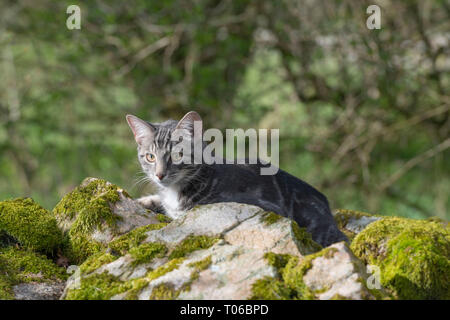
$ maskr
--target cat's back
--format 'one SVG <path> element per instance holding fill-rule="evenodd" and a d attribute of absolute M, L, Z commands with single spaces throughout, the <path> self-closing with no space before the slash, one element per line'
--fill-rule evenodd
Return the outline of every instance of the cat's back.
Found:
<path fill-rule="evenodd" d="M 314 190 L 324 200 L 326 200 L 325 196 L 315 189 L 308 183 L 292 175 L 281 169 L 277 168 L 276 169 L 274 174 L 263 174 L 263 169 L 268 169 L 271 165 L 266 163 L 259 161 L 255 164 L 218 164 L 214 165 L 216 174 L 223 177 L 223 178 L 230 177 L 238 179 L 244 182 L 249 182 L 253 181 L 258 183 L 262 182 L 268 183 L 270 186 L 275 185 L 285 184 L 288 188 L 306 192 Z"/>
<path fill-rule="evenodd" d="M 215 185 L 220 186 L 221 192 L 227 194 L 232 193 L 235 195 L 239 193 L 244 193 L 239 197 L 256 199 L 256 202 L 264 201 L 275 202 L 281 210 L 282 204 L 287 202 L 294 197 L 299 201 L 308 199 L 318 201 L 328 206 L 328 202 L 325 196 L 313 187 L 304 181 L 280 169 L 273 175 L 263 175 L 261 170 L 271 165 L 259 161 L 255 164 L 218 164 L 214 165 Z"/>
<path fill-rule="evenodd" d="M 209 167 L 210 171 L 207 193 L 199 203 L 234 202 L 256 205 L 267 211 L 272 211 L 296 221 L 300 227 L 305 227 L 312 235 L 313 240 L 324 246 L 340 241 L 347 240 L 344 234 L 338 229 L 330 210 L 328 202 L 324 195 L 306 182 L 280 169 L 273 175 L 261 175 L 261 169 L 268 168 L 267 164 L 259 162 L 255 164 L 216 164 Z"/>

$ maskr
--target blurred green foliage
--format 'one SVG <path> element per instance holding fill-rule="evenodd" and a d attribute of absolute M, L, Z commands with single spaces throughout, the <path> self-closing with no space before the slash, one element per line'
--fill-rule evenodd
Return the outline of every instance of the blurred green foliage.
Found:
<path fill-rule="evenodd" d="M 170 118 L 178 119 L 189 110 L 197 110 L 204 117 L 205 127 L 228 128 L 280 128 L 280 154 L 281 168 L 311 183 L 326 194 L 334 208 L 338 207 L 419 218 L 438 216 L 449 219 L 450 177 L 449 152 L 450 69 L 449 6 L 447 1 L 317 1 L 173 0 L 92 1 L 2 0 L 0 6 L 0 199 L 29 195 L 49 209 L 86 176 L 100 177 L 122 186 L 136 197 L 146 191 L 139 183 L 139 168 L 135 153 L 135 144 L 124 117 L 128 112 L 157 123 Z M 369 4 L 379 4 L 382 11 L 382 30 L 366 29 L 366 9 Z M 66 9 L 72 3 L 81 7 L 81 30 L 68 30 Z"/>

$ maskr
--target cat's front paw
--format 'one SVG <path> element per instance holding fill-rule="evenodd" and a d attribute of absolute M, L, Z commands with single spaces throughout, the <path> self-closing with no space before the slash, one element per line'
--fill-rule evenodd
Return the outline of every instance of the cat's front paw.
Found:
<path fill-rule="evenodd" d="M 144 208 L 149 209 L 155 212 L 160 213 L 165 213 L 165 211 L 161 203 L 160 197 L 157 195 L 149 195 L 151 196 L 147 196 L 136 199 L 136 201 L 144 207 Z"/>

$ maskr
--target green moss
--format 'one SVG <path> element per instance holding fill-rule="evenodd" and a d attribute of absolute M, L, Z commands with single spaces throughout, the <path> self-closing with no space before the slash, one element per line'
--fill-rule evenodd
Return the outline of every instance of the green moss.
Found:
<path fill-rule="evenodd" d="M 177 259 L 170 260 L 170 261 L 154 270 L 150 271 L 146 276 L 147 281 L 151 281 L 160 277 L 178 268 L 180 265 L 184 260 L 184 258 L 175 258 Z"/>
<path fill-rule="evenodd" d="M 161 229 L 167 225 L 167 223 L 159 223 L 157 224 L 152 224 L 140 227 L 133 230 L 122 236 L 121 236 L 109 243 L 108 247 L 117 252 L 123 255 L 127 253 L 131 248 L 139 246 L 147 237 L 146 234 L 148 231 Z"/>
<path fill-rule="evenodd" d="M 28 249 L 18 249 L 14 247 L 0 248 L 0 299 L 14 299 L 14 295 L 12 289 L 13 286 L 21 283 L 32 282 L 38 282 L 61 281 L 67 279 L 67 274 L 64 269 L 57 266 L 50 260 L 43 255 L 33 252 Z"/>
<path fill-rule="evenodd" d="M 4 257 L 0 253 L 0 300 L 14 300 L 13 285 L 17 284 L 21 282 L 17 279 L 17 270 L 13 270 L 7 263 Z"/>
<path fill-rule="evenodd" d="M 123 293 L 133 288 L 131 282 L 125 282 L 121 281 L 116 277 L 105 272 L 101 274 L 95 274 L 88 277 L 82 278 L 80 282 L 80 288 L 76 289 L 69 290 L 65 299 L 68 300 L 107 300 L 114 296 L 118 294 Z"/>
<path fill-rule="evenodd" d="M 296 222 L 295 221 L 291 221 L 291 226 L 294 237 L 298 242 L 302 244 L 302 246 L 299 246 L 304 248 L 308 251 L 301 253 L 303 254 L 309 254 L 321 250 L 322 248 L 319 244 L 312 240 L 312 237 L 310 233 L 306 231 L 306 228 L 300 228 Z"/>
<path fill-rule="evenodd" d="M 279 215 L 273 212 L 265 212 L 261 217 L 261 221 L 265 223 L 265 225 L 271 225 L 279 221 L 282 217 Z"/>
<path fill-rule="evenodd" d="M 83 184 L 75 189 L 64 197 L 54 208 L 54 213 L 61 218 L 72 220 L 85 212 L 83 219 L 87 223 L 83 228 L 87 231 L 91 231 L 93 228 L 101 225 L 103 219 L 113 227 L 114 227 L 115 218 L 111 217 L 112 213 L 109 205 L 119 201 L 118 187 L 113 184 L 109 184 L 107 181 L 99 179 L 94 179 L 85 185 Z"/>
<path fill-rule="evenodd" d="M 252 295 L 249 299 L 256 300 L 290 300 L 294 294 L 292 290 L 288 287 L 287 287 L 285 283 L 276 278 L 270 277 L 266 277 L 258 280 L 252 285 Z"/>
<path fill-rule="evenodd" d="M 188 266 L 194 269 L 191 273 L 190 278 L 190 280 L 184 284 L 182 289 L 185 291 L 190 291 L 191 285 L 194 281 L 198 279 L 199 277 L 200 272 L 206 269 L 211 265 L 212 261 L 212 260 L 211 256 L 208 256 L 208 257 L 199 261 L 188 264 Z"/>
<path fill-rule="evenodd" d="M 349 299 L 341 295 L 337 294 L 336 294 L 329 300 L 349 300 Z"/>
<path fill-rule="evenodd" d="M 433 216 L 426 219 L 428 221 L 441 223 L 444 228 L 448 226 L 449 222 L 446 221 L 441 218 L 436 216 Z"/>
<path fill-rule="evenodd" d="M 161 284 L 154 288 L 153 289 L 150 298 L 152 300 L 171 300 L 175 299 L 179 296 L 180 292 L 180 290 L 175 290 L 171 284 Z"/>
<path fill-rule="evenodd" d="M 102 244 L 91 239 L 91 234 L 97 229 L 101 231 L 107 226 L 114 234 L 117 228 L 116 224 L 122 218 L 112 213 L 110 206 L 119 200 L 118 187 L 103 180 L 99 179 L 87 180 L 87 181 L 65 196 L 56 206 L 53 211 L 60 224 L 66 229 L 69 223 L 70 227 L 67 236 L 67 242 L 66 255 L 75 263 L 81 263 L 91 255 L 102 250 L 104 246 Z"/>
<path fill-rule="evenodd" d="M 276 270 L 280 272 L 286 265 L 293 256 L 288 254 L 276 254 L 272 252 L 269 252 L 265 253 L 264 257 L 271 266 L 275 267 Z"/>
<path fill-rule="evenodd" d="M 132 265 L 136 265 L 151 262 L 152 258 L 158 257 L 163 258 L 167 250 L 165 245 L 161 243 L 145 243 L 135 247 L 131 248 L 129 252 L 134 260 Z"/>
<path fill-rule="evenodd" d="M 136 300 L 143 288 L 149 285 L 151 281 L 160 277 L 178 268 L 185 258 L 177 258 L 179 259 L 174 259 L 168 262 L 154 270 L 149 271 L 146 276 L 142 278 L 130 280 L 128 284 L 131 288 L 127 293 L 126 298 L 128 300 Z"/>
<path fill-rule="evenodd" d="M 208 256 L 208 257 L 199 261 L 193 262 L 189 264 L 188 265 L 188 266 L 193 268 L 198 271 L 201 271 L 206 269 L 211 265 L 212 261 L 212 260 L 211 256 Z"/>
<path fill-rule="evenodd" d="M 12 287 L 13 287 L 13 284 L 11 284 L 11 281 L 8 276 L 7 276 L 0 274 L 0 300 L 14 300 L 14 295 Z"/>
<path fill-rule="evenodd" d="M 357 218 L 366 217 L 379 216 L 360 211 L 344 209 L 337 209 L 335 213 L 334 217 L 339 227 L 345 227 L 345 226 L 348 222 L 350 218 Z"/>
<path fill-rule="evenodd" d="M 0 250 L 0 257 L 7 262 L 6 264 L 10 270 L 16 270 L 18 271 L 17 275 L 22 282 L 29 278 L 33 278 L 33 274 L 40 274 L 40 277 L 45 280 L 64 280 L 68 277 L 64 268 L 60 268 L 45 256 L 26 249 L 20 249 L 9 247 Z"/>
<path fill-rule="evenodd" d="M 329 247 L 313 254 L 307 256 L 299 263 L 297 256 L 291 259 L 290 259 L 283 270 L 282 274 L 282 278 L 285 284 L 295 292 L 294 299 L 298 299 L 307 300 L 314 299 L 316 294 L 320 293 L 320 291 L 313 291 L 307 287 L 303 280 L 304 275 L 312 268 L 312 261 L 318 257 L 322 257 L 331 258 L 337 250 L 336 248 Z"/>
<path fill-rule="evenodd" d="M 107 300 L 118 294 L 124 294 L 126 300 L 134 300 L 138 299 L 138 296 L 142 289 L 148 285 L 149 281 L 144 278 L 133 279 L 128 281 L 121 281 L 118 277 L 111 275 L 106 271 L 101 274 L 93 274 L 83 278 L 82 278 L 79 289 L 70 289 L 65 298 L 67 300 Z"/>
<path fill-rule="evenodd" d="M 103 252 L 99 252 L 90 256 L 80 267 L 80 270 L 82 274 L 87 274 L 92 272 L 104 265 L 112 262 L 116 260 L 118 258 L 117 257 L 108 253 Z"/>
<path fill-rule="evenodd" d="M 169 259 L 184 257 L 190 253 L 197 250 L 206 249 L 210 247 L 219 240 L 218 238 L 205 236 L 206 235 L 196 236 L 191 235 L 185 239 L 172 250 L 170 254 Z"/>
<path fill-rule="evenodd" d="M 211 256 L 208 257 L 199 261 L 191 263 L 188 266 L 194 269 L 191 274 L 190 280 L 183 284 L 178 290 L 174 290 L 172 286 L 168 284 L 163 284 L 158 286 L 153 289 L 150 299 L 175 299 L 181 292 L 190 290 L 190 286 L 198 277 L 200 272 L 208 268 L 211 263 Z M 154 270 L 151 270 L 145 277 L 131 281 L 132 289 L 128 292 L 126 298 L 129 299 L 136 299 L 143 288 L 147 286 L 152 281 L 178 268 L 186 258 L 175 258 Z"/>
<path fill-rule="evenodd" d="M 326 248 L 318 252 L 307 256 L 300 262 L 298 257 L 285 254 L 277 254 L 270 252 L 265 254 L 265 259 L 277 270 L 277 276 L 273 277 L 267 277 L 257 280 L 252 286 L 252 294 L 250 299 L 261 300 L 290 300 L 294 299 L 305 300 L 315 299 L 315 295 L 320 291 L 313 291 L 304 283 L 303 278 L 306 273 L 312 266 L 312 261 L 321 256 L 330 257 L 338 250 L 334 248 Z"/>
<path fill-rule="evenodd" d="M 157 286 L 152 290 L 150 297 L 151 300 L 173 300 L 177 298 L 182 292 L 190 289 L 191 280 L 189 282 L 182 285 L 182 287 L 176 290 L 173 285 L 173 284 L 168 283 L 164 283 Z"/>
<path fill-rule="evenodd" d="M 149 283 L 146 279 L 142 278 L 137 278 L 139 279 L 134 279 L 129 281 L 129 285 L 131 289 L 127 291 L 125 298 L 127 300 L 137 300 L 142 289 L 146 287 Z"/>
<path fill-rule="evenodd" d="M 80 289 L 70 290 L 67 299 L 108 299 L 119 293 L 126 293 L 126 299 L 137 299 L 141 291 L 152 281 L 176 269 L 181 265 L 185 258 L 184 257 L 195 250 L 206 249 L 213 245 L 219 239 L 205 236 L 190 236 L 175 247 L 171 252 L 168 262 L 154 270 L 150 270 L 144 277 L 123 282 L 114 277 L 104 274 L 100 278 L 95 275 L 90 275 L 85 279 L 82 280 L 82 285 Z M 123 236 L 109 246 L 122 253 L 128 252 L 133 258 L 133 265 L 150 262 L 155 257 L 163 258 L 167 253 L 167 249 L 165 245 L 161 243 L 141 243 L 145 238 L 141 235 L 153 227 L 147 226 L 131 235 Z M 211 256 L 200 261 L 188 265 L 193 268 L 190 279 L 182 287 L 177 290 L 172 290 L 170 285 L 164 285 L 156 287 L 152 292 L 151 299 L 164 299 L 175 298 L 183 291 L 189 290 L 191 283 L 195 280 L 199 273 L 210 265 L 211 261 Z M 108 263 L 114 258 L 109 254 L 99 253 L 90 257 L 82 266 L 83 273 L 88 273 L 95 270 L 103 264 Z M 99 292 L 104 290 L 109 291 L 108 286 L 110 284 L 112 292 Z"/>
<path fill-rule="evenodd" d="M 54 252 L 57 247 L 60 246 L 63 240 L 62 232 L 58 228 L 55 218 L 51 213 L 39 205 L 30 198 L 18 198 L 20 199 L 10 200 L 0 202 L 0 233 L 8 235 L 12 238 L 16 239 L 21 245 L 29 249 L 38 251 L 49 254 Z"/>
<path fill-rule="evenodd" d="M 70 235 L 72 236 L 66 235 L 63 248 L 63 252 L 64 256 L 70 260 L 72 264 L 81 264 L 88 258 L 92 255 L 99 253 L 103 251 L 105 247 L 102 243 L 94 241 L 87 235 L 81 235 L 81 234 L 77 236 Z"/>
<path fill-rule="evenodd" d="M 450 299 L 450 259 L 450 231 L 448 226 L 444 226 L 441 222 L 421 220 L 415 220 L 393 217 L 386 217 L 385 219 L 373 222 L 357 235 L 351 244 L 351 248 L 355 254 L 367 264 L 380 266 L 382 286 L 390 290 L 393 295 L 401 299 Z"/>
<path fill-rule="evenodd" d="M 169 223 L 173 220 L 171 218 L 163 214 L 158 214 L 156 215 L 159 222 L 164 223 Z"/>

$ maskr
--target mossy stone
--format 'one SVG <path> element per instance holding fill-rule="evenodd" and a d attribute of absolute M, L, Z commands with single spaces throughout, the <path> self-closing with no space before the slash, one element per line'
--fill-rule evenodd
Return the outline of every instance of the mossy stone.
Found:
<path fill-rule="evenodd" d="M 60 226 L 67 231 L 66 238 L 66 254 L 73 263 L 81 263 L 91 255 L 100 252 L 106 245 L 92 239 L 91 235 L 96 230 L 102 231 L 107 227 L 113 234 L 117 228 L 117 223 L 122 218 L 112 212 L 111 206 L 119 200 L 118 186 L 101 179 L 86 179 L 81 185 L 68 194 L 57 204 L 53 210 Z"/>
<path fill-rule="evenodd" d="M 8 200 L 0 202 L 0 234 L 3 234 L 3 239 L 14 239 L 24 247 L 44 253 L 49 254 L 53 253 L 63 243 L 63 237 L 62 233 L 58 227 L 55 217 L 48 211 L 35 202 L 30 198 L 19 198 L 12 200 Z"/>
<path fill-rule="evenodd" d="M 158 220 L 162 223 L 169 223 L 173 220 L 171 218 L 163 214 L 157 213 L 156 216 Z"/>
<path fill-rule="evenodd" d="M 43 255 L 24 248 L 19 249 L 11 246 L 0 249 L 0 300 L 7 299 L 14 299 L 13 286 L 21 283 L 36 282 L 45 282 L 62 281 L 66 280 L 68 276 L 64 268 L 59 267 L 45 256 Z"/>
<path fill-rule="evenodd" d="M 198 236 L 190 235 L 175 247 L 171 252 L 169 256 L 169 259 L 184 257 L 190 253 L 197 250 L 206 249 L 210 247 L 220 239 L 216 237 L 211 237 L 203 235 Z"/>
<path fill-rule="evenodd" d="M 384 218 L 383 216 L 371 214 L 364 212 L 355 210 L 343 209 L 338 209 L 335 213 L 334 218 L 340 231 L 344 233 L 351 242 L 357 234 L 357 233 L 350 231 L 347 227 L 347 225 L 351 219 L 360 219 L 365 217 L 368 218 L 376 217 L 377 218 Z"/>
<path fill-rule="evenodd" d="M 155 287 L 152 291 L 150 298 L 152 300 L 172 300 L 176 299 L 179 295 L 180 294 L 180 290 L 174 290 L 173 285 L 164 283 Z"/>
<path fill-rule="evenodd" d="M 80 282 L 80 287 L 76 289 L 69 290 L 65 298 L 67 300 L 108 300 L 115 295 L 125 292 L 133 288 L 131 282 L 126 282 L 120 281 L 117 277 L 112 275 L 107 272 L 99 274 L 95 274 L 88 277 L 82 278 Z"/>
<path fill-rule="evenodd" d="M 267 226 L 271 225 L 279 221 L 282 217 L 279 215 L 273 212 L 264 212 L 261 216 L 261 222 L 262 220 L 265 224 Z"/>
<path fill-rule="evenodd" d="M 207 269 L 212 263 L 212 259 L 211 255 L 207 257 L 199 261 L 198 261 L 188 264 L 189 267 L 193 268 L 193 271 L 191 272 L 190 279 L 188 282 L 183 285 L 184 291 L 190 291 L 192 283 L 199 278 L 199 276 L 200 272 Z"/>
<path fill-rule="evenodd" d="M 257 280 L 252 286 L 252 294 L 250 299 L 257 300 L 310 300 L 315 299 L 315 294 L 320 293 L 312 291 L 304 282 L 303 278 L 307 271 L 312 268 L 312 261 L 321 256 L 327 256 L 332 255 L 338 250 L 330 247 L 310 255 L 306 256 L 300 261 L 298 257 L 287 254 L 276 254 L 272 252 L 268 252 L 264 256 L 268 263 L 276 269 L 277 273 L 276 277 L 267 277 Z"/>
<path fill-rule="evenodd" d="M 131 248 L 139 246 L 147 237 L 146 233 L 153 230 L 158 230 L 166 226 L 168 223 L 157 223 L 139 227 L 115 239 L 109 243 L 108 247 L 114 251 L 123 255 L 127 253 Z"/>
<path fill-rule="evenodd" d="M 135 266 L 143 263 L 147 263 L 151 262 L 153 258 L 158 257 L 162 258 L 167 251 L 167 247 L 162 243 L 145 243 L 135 247 L 131 248 L 129 252 L 132 258 L 134 259 L 132 265 Z"/>
<path fill-rule="evenodd" d="M 116 260 L 118 257 L 106 252 L 99 252 L 97 253 L 92 255 L 80 266 L 80 270 L 82 274 L 87 274 L 92 272 L 104 265 L 112 262 Z"/>
<path fill-rule="evenodd" d="M 184 258 L 177 258 L 171 260 L 163 265 L 154 270 L 151 270 L 146 276 L 146 280 L 151 281 L 160 277 L 178 268 L 180 265 L 184 260 Z"/>
<path fill-rule="evenodd" d="M 91 272 L 96 270 L 100 267 L 117 259 L 113 252 L 102 251 L 92 255 L 81 265 L 81 271 L 84 276 L 81 281 L 81 287 L 77 289 L 70 289 L 64 299 L 109 299 L 115 295 L 125 293 L 125 299 L 137 299 L 141 291 L 145 287 L 152 281 L 178 268 L 184 261 L 186 256 L 195 251 L 210 248 L 219 238 L 204 236 L 199 236 L 191 235 L 175 246 L 169 251 L 165 244 L 156 242 L 144 243 L 146 232 L 157 229 L 166 225 L 166 223 L 152 225 L 138 228 L 125 235 L 118 238 L 110 243 L 109 248 L 121 255 L 128 254 L 133 258 L 132 266 L 136 266 L 143 263 L 149 263 L 155 258 L 168 259 L 166 263 L 153 270 L 150 269 L 148 273 L 143 277 L 126 281 L 121 281 L 116 277 L 112 276 L 106 272 L 100 275 Z M 151 299 L 164 299 L 170 297 L 176 298 L 182 291 L 189 290 L 192 282 L 197 278 L 199 273 L 211 264 L 211 256 L 196 262 L 189 265 L 193 269 L 190 279 L 177 290 L 171 290 L 169 285 L 165 285 L 155 288 L 152 292 Z M 109 292 L 96 292 L 105 290 Z"/>
<path fill-rule="evenodd" d="M 377 216 L 379 215 L 374 215 L 366 212 L 354 210 L 344 209 L 337 209 L 335 213 L 334 217 L 339 228 L 340 227 L 345 227 L 350 218 L 357 218 L 368 217 Z"/>
<path fill-rule="evenodd" d="M 392 292 L 398 299 L 450 299 L 450 230 L 448 225 L 437 221 L 416 220 L 394 217 L 388 217 L 372 223 L 356 236 L 351 245 L 352 251 L 367 264 L 380 266 L 381 276 L 381 284 Z"/>

